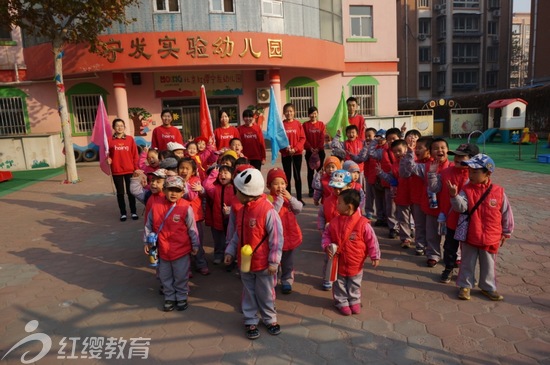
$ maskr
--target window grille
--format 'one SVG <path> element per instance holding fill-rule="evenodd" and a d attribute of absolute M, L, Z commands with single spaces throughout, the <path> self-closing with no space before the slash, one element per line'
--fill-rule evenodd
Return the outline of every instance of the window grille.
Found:
<path fill-rule="evenodd" d="M 353 85 L 352 88 L 352 94 L 357 100 L 358 104 L 358 108 L 357 113 L 366 116 L 375 116 L 375 85 Z"/>
<path fill-rule="evenodd" d="M 27 130 L 26 129 L 22 97 L 8 97 L 6 98 L 0 98 L 0 135 L 3 136 L 26 134 Z"/>
<path fill-rule="evenodd" d="M 289 87 L 289 93 L 290 103 L 294 104 L 295 110 L 295 119 L 309 119 L 308 108 L 314 105 L 314 86 L 301 86 L 299 87 Z"/>
<path fill-rule="evenodd" d="M 71 99 L 73 108 L 74 133 L 90 133 L 92 132 L 99 103 L 100 94 L 88 95 L 81 95 L 72 95 Z"/>

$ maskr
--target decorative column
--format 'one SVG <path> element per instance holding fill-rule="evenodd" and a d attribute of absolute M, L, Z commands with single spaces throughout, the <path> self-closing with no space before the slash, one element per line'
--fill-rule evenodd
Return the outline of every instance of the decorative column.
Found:
<path fill-rule="evenodd" d="M 278 106 L 281 109 L 278 111 L 281 115 L 282 111 L 282 107 L 285 103 L 281 101 L 281 95 L 280 74 L 280 70 L 278 69 L 272 69 L 269 71 L 270 85 L 273 86 L 273 87 L 275 95 L 270 96 L 274 97 L 277 102 Z"/>
<path fill-rule="evenodd" d="M 134 135 L 134 130 L 133 123 L 129 120 L 127 95 L 125 77 L 125 73 L 115 72 L 112 74 L 113 82 L 113 87 L 116 106 L 116 111 L 117 117 L 125 121 L 126 127 L 126 133 L 129 135 Z"/>

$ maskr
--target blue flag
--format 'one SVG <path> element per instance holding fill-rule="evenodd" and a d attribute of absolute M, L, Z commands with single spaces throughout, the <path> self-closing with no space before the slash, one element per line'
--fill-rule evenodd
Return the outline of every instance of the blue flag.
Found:
<path fill-rule="evenodd" d="M 272 159 L 271 160 L 272 165 L 275 163 L 280 149 L 283 149 L 289 146 L 289 141 L 284 128 L 278 108 L 273 86 L 271 86 L 271 94 L 268 117 L 267 118 L 267 130 L 265 134 L 265 138 L 270 140 L 271 142 Z"/>

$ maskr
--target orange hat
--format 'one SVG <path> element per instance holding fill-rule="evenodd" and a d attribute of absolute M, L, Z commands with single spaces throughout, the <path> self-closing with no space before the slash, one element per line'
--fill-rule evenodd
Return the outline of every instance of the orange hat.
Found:
<path fill-rule="evenodd" d="M 282 169 L 278 168 L 274 168 L 270 170 L 269 171 L 267 175 L 267 186 L 269 187 L 275 178 L 281 178 L 286 182 L 284 183 L 288 184 L 287 180 L 286 175 Z"/>
<path fill-rule="evenodd" d="M 337 170 L 341 169 L 341 164 L 340 160 L 336 157 L 335 156 L 331 156 L 327 158 L 326 158 L 323 165 L 323 168 L 326 168 L 327 165 L 331 163 L 335 164 Z"/>

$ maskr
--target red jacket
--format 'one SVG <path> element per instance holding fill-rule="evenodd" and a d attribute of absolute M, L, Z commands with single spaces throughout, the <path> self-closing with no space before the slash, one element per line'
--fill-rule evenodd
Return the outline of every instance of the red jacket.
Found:
<path fill-rule="evenodd" d="M 226 226 L 223 221 L 227 222 L 229 218 L 223 214 L 223 205 L 231 206 L 234 198 L 234 189 L 232 184 L 221 185 L 217 179 L 220 170 L 214 169 L 205 181 L 204 184 L 204 188 L 208 196 L 210 203 L 206 207 L 208 217 L 211 213 L 211 219 L 206 223 L 215 229 L 221 231 L 225 231 Z"/>
<path fill-rule="evenodd" d="M 350 124 L 351 125 L 355 125 L 358 129 L 358 138 L 362 141 L 366 140 L 365 139 L 365 121 L 363 116 L 359 114 L 357 114 L 351 117 L 348 116 L 348 120 Z"/>
<path fill-rule="evenodd" d="M 161 203 L 163 203 L 165 200 L 166 202 L 165 195 L 162 191 L 157 194 L 153 194 L 149 197 L 145 206 L 144 217 L 146 221 L 153 206 L 153 205 Z"/>
<path fill-rule="evenodd" d="M 284 128 L 289 141 L 289 147 L 296 149 L 295 154 L 296 155 L 302 154 L 304 150 L 304 146 L 306 139 L 302 125 L 298 120 L 294 120 L 288 121 L 285 119 L 283 123 Z M 284 157 L 289 156 L 288 150 L 286 148 L 280 150 L 282 156 Z"/>
<path fill-rule="evenodd" d="M 196 221 L 199 222 L 204 220 L 204 213 L 202 207 L 202 200 L 200 196 L 195 192 L 189 193 L 191 190 L 191 186 L 196 183 L 201 181 L 198 176 L 191 176 L 186 183 L 188 192 L 185 196 L 187 196 L 186 200 L 188 201 L 193 209 Z"/>
<path fill-rule="evenodd" d="M 412 174 L 409 178 L 408 176 L 410 187 L 410 200 L 412 204 L 416 204 L 421 205 L 423 197 L 424 197 L 423 192 L 425 192 L 427 187 L 426 186 L 424 179 L 414 174 Z M 430 162 L 433 160 L 430 158 L 421 161 L 417 161 L 417 163 L 425 163 Z"/>
<path fill-rule="evenodd" d="M 323 247 L 325 247 L 330 243 L 334 243 L 338 245 L 337 256 L 338 254 L 338 274 L 341 276 L 350 277 L 359 274 L 363 269 L 364 263 L 368 255 L 373 260 L 380 259 L 380 251 L 377 239 L 368 219 L 362 216 L 359 209 L 351 216 L 338 215 L 331 221 L 323 237 Z"/>
<path fill-rule="evenodd" d="M 425 187 L 422 192 L 422 200 L 420 204 L 422 211 L 427 215 L 435 216 L 437 217 L 441 211 L 441 206 L 439 202 L 443 199 L 441 192 L 437 193 L 438 207 L 434 209 L 430 207 L 427 190 L 428 182 L 428 173 L 430 169 L 431 162 L 425 162 L 425 168 L 424 181 Z M 438 173 L 449 167 L 454 166 L 454 163 L 447 160 L 443 161 L 445 162 L 439 164 L 437 172 Z"/>
<path fill-rule="evenodd" d="M 392 166 L 393 166 L 395 162 L 399 163 L 397 159 L 394 155 L 392 150 L 389 147 L 383 151 L 381 160 L 380 161 L 381 167 L 383 171 L 387 173 L 391 173 L 392 171 Z M 390 188 L 390 184 L 382 178 L 381 182 L 383 187 L 388 188 Z M 397 175 L 393 175 L 396 176 L 397 178 Z"/>
<path fill-rule="evenodd" d="M 131 174 L 140 167 L 138 165 L 139 157 L 134 139 L 131 136 L 125 135 L 121 138 L 117 138 L 113 135 L 108 141 L 109 145 L 109 157 L 112 161 L 110 167 L 113 175 L 122 175 Z"/>
<path fill-rule="evenodd" d="M 366 170 L 365 171 L 365 175 L 367 179 L 367 181 L 370 185 L 374 185 L 376 182 L 377 177 L 376 166 L 380 161 L 372 157 L 368 157 L 370 158 L 367 161 L 368 165 L 368 169 Z M 376 148 L 377 150 L 382 149 L 387 150 L 388 148 L 388 144 L 386 143 L 382 145 L 377 145 Z M 384 150 L 383 153 L 384 155 Z"/>
<path fill-rule="evenodd" d="M 464 185 L 468 182 L 469 176 L 468 169 L 461 169 L 454 166 L 443 170 L 440 175 L 441 190 L 439 196 L 441 198 L 438 202 L 440 209 L 446 216 L 446 226 L 453 230 L 456 230 L 459 214 L 452 209 L 450 201 L 450 196 L 447 184 L 449 181 L 457 186 L 457 191 L 461 191 Z"/>
<path fill-rule="evenodd" d="M 306 139 L 304 146 L 306 151 L 311 151 L 312 148 L 322 151 L 324 149 L 326 129 L 326 127 L 324 123 L 320 121 L 313 123 L 311 121 L 307 121 L 302 125 Z"/>
<path fill-rule="evenodd" d="M 238 131 L 241 137 L 240 137 L 243 148 L 242 153 L 250 160 L 265 160 L 266 156 L 266 152 L 265 143 L 262 130 L 260 128 L 257 124 L 253 124 L 252 126 L 242 125 L 238 127 Z"/>
<path fill-rule="evenodd" d="M 323 212 L 325 224 L 331 222 L 331 221 L 335 216 L 339 215 L 337 208 L 338 195 L 335 194 L 331 188 L 331 193 L 328 197 L 324 198 L 322 204 L 323 208 Z M 322 228 L 324 227 L 319 227 Z"/>
<path fill-rule="evenodd" d="M 224 148 L 229 148 L 229 143 L 231 139 L 236 138 L 240 138 L 240 134 L 237 128 L 233 126 L 228 126 L 230 127 L 224 128 L 220 127 L 215 129 L 214 132 L 216 147 L 217 150 L 220 150 Z"/>
<path fill-rule="evenodd" d="M 363 140 L 356 138 L 356 139 L 352 141 L 348 139 L 344 142 L 344 146 L 346 153 L 346 158 L 345 156 L 346 161 L 351 159 L 350 154 L 358 155 L 361 151 L 363 147 Z M 361 173 L 364 171 L 364 165 L 365 164 L 362 163 L 358 164 Z"/>
<path fill-rule="evenodd" d="M 152 137 L 151 142 L 151 148 L 156 148 L 160 151 L 167 150 L 167 144 L 170 142 L 175 142 L 179 143 L 183 145 L 183 139 L 180 130 L 176 127 L 172 126 L 166 127 L 162 125 L 153 129 Z"/>
<path fill-rule="evenodd" d="M 287 199 L 281 198 L 285 200 L 284 201 L 278 213 L 282 223 L 284 240 L 283 251 L 288 251 L 292 250 L 296 248 L 302 244 L 302 232 L 298 224 L 296 217 L 296 213 L 292 211 L 290 203 Z M 276 195 L 268 195 L 267 197 L 270 202 L 276 201 L 279 197 Z"/>
<path fill-rule="evenodd" d="M 397 192 L 394 201 L 396 205 L 407 206 L 411 205 L 410 192 L 410 184 L 411 178 L 404 178 L 400 176 L 399 171 L 399 166 L 400 162 L 396 157 L 391 167 L 391 174 L 397 179 L 398 183 L 397 188 Z"/>

